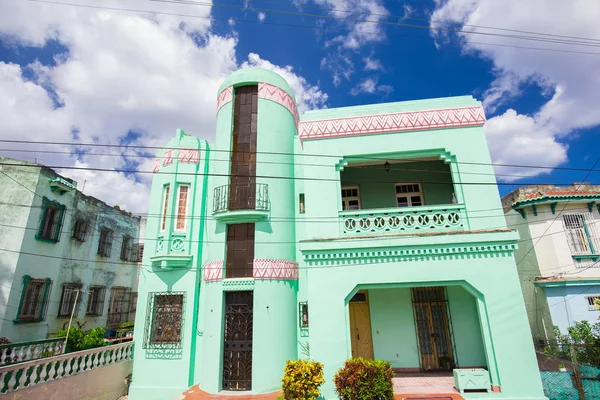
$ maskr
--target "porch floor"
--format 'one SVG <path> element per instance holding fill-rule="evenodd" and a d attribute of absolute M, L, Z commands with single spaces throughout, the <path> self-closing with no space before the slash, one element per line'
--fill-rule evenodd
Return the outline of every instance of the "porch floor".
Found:
<path fill-rule="evenodd" d="M 452 373 L 447 372 L 431 373 L 424 373 L 420 372 L 412 373 L 397 373 L 393 379 L 395 398 L 399 400 L 425 399 L 448 400 L 462 400 L 464 399 L 454 387 L 454 379 Z"/>

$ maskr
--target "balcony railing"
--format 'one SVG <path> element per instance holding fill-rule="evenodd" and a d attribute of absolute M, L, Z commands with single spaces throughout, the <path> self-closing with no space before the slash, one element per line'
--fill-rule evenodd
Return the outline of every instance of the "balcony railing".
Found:
<path fill-rule="evenodd" d="M 398 208 L 343 211 L 339 213 L 342 224 L 342 232 L 346 235 L 369 235 L 403 233 L 420 233 L 463 230 L 464 214 L 464 205 L 460 204 L 440 205 Z"/>
<path fill-rule="evenodd" d="M 0 345 L 0 367 L 8 364 L 28 361 L 53 356 L 63 354 L 64 350 L 64 338 L 55 338 L 36 341 L 12 343 Z"/>
<path fill-rule="evenodd" d="M 268 184 L 260 184 L 234 185 L 225 185 L 215 188 L 214 192 L 213 213 L 218 213 L 227 211 L 244 210 L 252 210 L 269 211 L 269 205 Z"/>

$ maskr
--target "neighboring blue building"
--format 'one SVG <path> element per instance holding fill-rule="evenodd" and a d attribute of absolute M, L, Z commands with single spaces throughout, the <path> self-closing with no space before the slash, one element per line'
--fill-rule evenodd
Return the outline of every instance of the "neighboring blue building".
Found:
<path fill-rule="evenodd" d="M 520 188 L 506 195 L 502 200 L 508 226 L 519 230 L 521 240 L 515 255 L 532 333 L 535 339 L 547 341 L 553 338 L 552 327 L 557 325 L 564 334 L 575 322 L 586 320 L 592 323 L 597 322 L 600 317 L 600 311 L 594 301 L 600 300 L 600 238 L 597 227 L 600 222 L 600 186 L 576 183 L 569 187 L 556 187 L 552 185 L 533 185 Z"/>

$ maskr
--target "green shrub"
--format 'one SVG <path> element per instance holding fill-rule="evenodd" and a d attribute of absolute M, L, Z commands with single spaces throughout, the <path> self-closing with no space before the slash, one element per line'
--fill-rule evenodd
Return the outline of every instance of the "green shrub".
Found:
<path fill-rule="evenodd" d="M 320 396 L 320 392 L 319 388 L 325 381 L 323 377 L 323 364 L 312 360 L 294 360 L 292 361 L 287 361 L 282 382 L 283 396 L 285 400 L 292 400 L 301 399 L 314 400 Z"/>
<path fill-rule="evenodd" d="M 344 367 L 339 370 L 334 377 L 334 381 L 336 388 L 336 392 L 341 400 L 394 400 L 393 384 L 392 379 L 394 375 L 389 362 L 378 360 L 368 360 L 361 358 L 354 358 L 346 361 Z"/>
<path fill-rule="evenodd" d="M 75 327 L 71 327 L 69 331 L 69 336 L 67 342 L 67 351 L 79 351 L 97 347 L 105 346 L 104 337 L 104 329 L 101 327 L 93 328 L 85 335 L 81 328 Z M 57 333 L 57 337 L 65 337 L 67 330 L 62 330 Z"/>

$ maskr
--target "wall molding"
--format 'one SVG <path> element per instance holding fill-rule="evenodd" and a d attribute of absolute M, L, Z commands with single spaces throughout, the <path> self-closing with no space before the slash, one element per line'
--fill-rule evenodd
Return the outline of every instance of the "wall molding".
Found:
<path fill-rule="evenodd" d="M 293 261 L 274 259 L 268 259 L 260 258 L 258 259 L 254 259 L 253 266 L 253 275 L 255 279 L 293 280 L 298 279 L 298 263 Z"/>
<path fill-rule="evenodd" d="M 232 101 L 233 99 L 233 86 L 228 86 L 218 95 L 217 99 L 216 112 L 218 112 L 222 106 Z"/>
<path fill-rule="evenodd" d="M 486 120 L 484 111 L 481 106 L 440 109 L 363 116 L 300 122 L 298 128 L 299 137 L 302 141 L 308 140 L 376 134 L 461 127 L 482 126 Z"/>
<path fill-rule="evenodd" d="M 474 245 L 443 247 L 436 247 L 390 250 L 339 251 L 335 252 L 325 250 L 323 251 L 305 251 L 303 257 L 307 265 L 317 267 L 322 266 L 372 264 L 390 262 L 467 259 L 506 257 L 512 256 L 517 247 L 516 244 L 489 244 L 487 245 Z"/>
<path fill-rule="evenodd" d="M 219 281 L 223 279 L 223 260 L 216 260 L 218 261 L 213 261 L 205 263 L 202 268 L 203 270 L 203 275 L 204 281 L 209 282 Z"/>
<path fill-rule="evenodd" d="M 295 121 L 297 127 L 299 122 L 299 117 L 296 104 L 294 100 L 291 95 L 284 90 L 276 86 L 266 83 L 258 83 L 258 97 L 264 99 L 272 101 L 277 103 L 288 109 L 293 116 Z"/>

